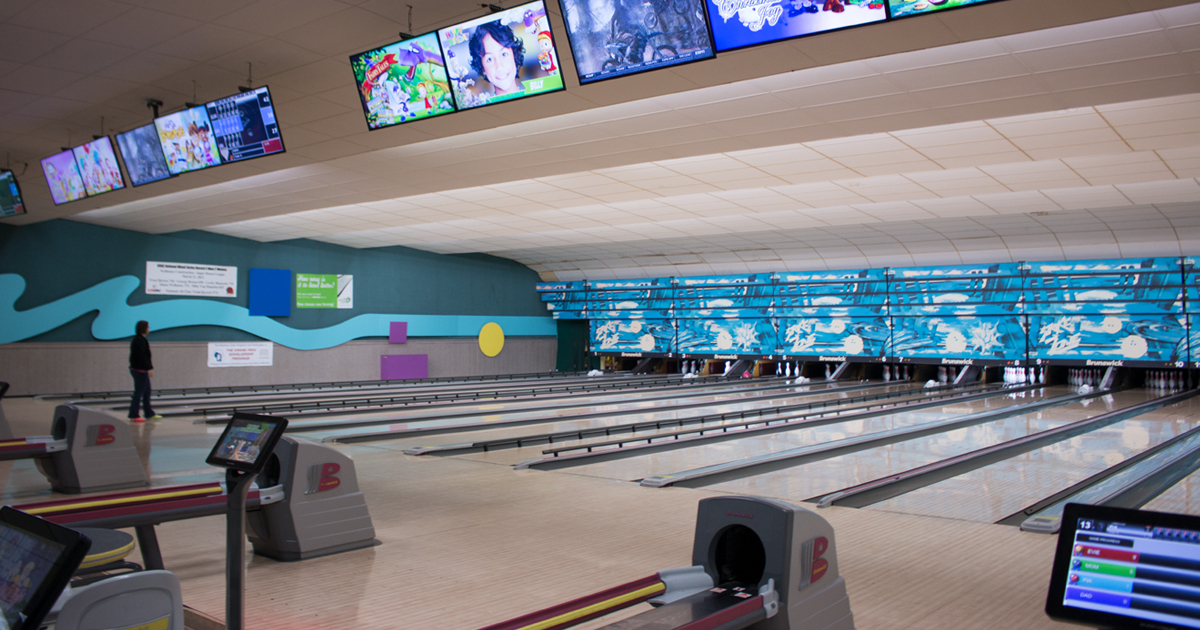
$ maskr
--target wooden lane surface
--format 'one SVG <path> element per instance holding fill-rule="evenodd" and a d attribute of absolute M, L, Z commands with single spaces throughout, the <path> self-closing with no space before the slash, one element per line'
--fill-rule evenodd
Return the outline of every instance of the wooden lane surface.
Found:
<path fill-rule="evenodd" d="M 1188 430 L 1200 424 L 1200 401 L 1190 399 L 1179 404 L 1157 410 L 988 466 L 876 504 L 874 508 L 949 518 L 992 522 L 1008 516 L 1056 492 Z M 1143 390 L 1132 390 L 1113 394 L 1113 408 L 1120 408 L 1158 397 L 1162 393 Z M 1095 415 L 1109 411 L 1107 406 L 1096 409 L 1101 399 L 1088 408 Z"/>
<path fill-rule="evenodd" d="M 412 458 L 372 446 L 344 448 L 353 457 L 382 546 L 297 563 L 280 563 L 253 556 L 247 556 L 247 628 L 350 629 L 440 628 L 469 630 L 689 562 L 697 501 L 713 491 L 671 488 L 650 490 L 633 484 L 571 474 L 512 470 L 508 467 L 454 458 Z M 846 577 L 857 628 L 864 630 L 907 628 L 952 629 L 1067 628 L 1047 620 L 1042 612 L 1054 538 L 1023 533 L 1013 528 L 869 510 L 831 508 L 820 513 L 834 525 L 841 572 Z M 211 517 L 165 524 L 158 529 L 166 565 L 181 578 L 185 603 L 205 613 L 224 617 L 223 519 Z M 193 429 L 167 423 L 151 439 Z"/>
<path fill-rule="evenodd" d="M 729 440 L 685 449 L 671 450 L 628 459 L 586 465 L 570 469 L 573 473 L 629 480 L 668 474 L 794 448 L 837 440 L 864 434 L 941 420 L 977 412 L 1002 409 L 1010 405 L 1041 400 L 1043 395 L 1035 390 L 1022 397 L 1013 398 L 1011 394 L 1000 394 L 984 399 L 948 403 L 942 406 L 913 411 L 901 411 L 863 420 L 855 420 L 812 428 L 800 428 L 784 432 Z M 507 457 L 504 452 L 467 455 L 478 459 Z M 832 483 L 857 473 L 849 470 L 835 473 Z M 934 438 L 926 437 L 914 442 L 924 443 Z M 814 495 L 807 494 L 792 499 L 801 500 Z M 1060 392 L 1050 391 L 1045 396 L 1053 396 Z"/>

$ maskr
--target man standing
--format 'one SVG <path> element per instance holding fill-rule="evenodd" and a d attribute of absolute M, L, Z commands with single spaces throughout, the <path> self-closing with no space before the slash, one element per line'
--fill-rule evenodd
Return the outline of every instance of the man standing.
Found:
<path fill-rule="evenodd" d="M 128 415 L 131 422 L 144 422 L 146 418 L 157 419 L 163 417 L 152 411 L 150 402 L 151 392 L 151 381 L 153 366 L 151 360 L 151 353 L 148 341 L 146 337 L 149 331 L 149 325 L 147 321 L 143 320 L 137 322 L 135 329 L 136 333 L 131 343 L 129 363 L 131 375 L 134 381 L 134 388 Z M 144 411 L 145 416 L 139 415 L 139 404 Z"/>

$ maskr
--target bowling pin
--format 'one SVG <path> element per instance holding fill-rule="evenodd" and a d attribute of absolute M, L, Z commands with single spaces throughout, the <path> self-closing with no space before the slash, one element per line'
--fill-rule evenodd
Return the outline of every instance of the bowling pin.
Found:
<path fill-rule="evenodd" d="M 1046 384 L 1046 368 L 1038 368 L 1038 383 L 1042 384 Z"/>
<path fill-rule="evenodd" d="M 948 374 L 945 366 L 939 366 L 937 375 L 937 379 L 939 383 L 947 383 Z"/>
<path fill-rule="evenodd" d="M 832 375 L 831 368 L 829 364 L 825 364 L 825 376 L 826 380 L 827 380 L 831 379 Z"/>
<path fill-rule="evenodd" d="M 889 366 L 885 364 L 883 367 L 883 378 L 885 382 L 889 382 L 891 379 L 891 371 Z"/>
<path fill-rule="evenodd" d="M 908 369 L 907 365 L 903 367 L 903 369 L 902 376 L 903 380 L 907 381 L 910 380 L 909 370 Z"/>

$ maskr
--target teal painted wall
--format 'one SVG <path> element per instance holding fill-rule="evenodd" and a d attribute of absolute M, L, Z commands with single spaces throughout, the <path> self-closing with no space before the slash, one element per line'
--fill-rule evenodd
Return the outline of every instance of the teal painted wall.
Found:
<path fill-rule="evenodd" d="M 441 255 L 400 247 L 360 250 L 303 239 L 264 243 L 198 231 L 153 235 L 62 220 L 55 220 L 24 226 L 0 225 L 0 273 L 18 274 L 26 280 L 26 289 L 14 305 L 18 312 L 63 298 L 115 277 L 129 275 L 144 281 L 146 260 L 230 266 L 238 267 L 238 298 L 215 301 L 248 308 L 250 267 L 289 269 L 293 272 L 354 275 L 354 309 L 293 309 L 290 317 L 272 318 L 294 329 L 325 328 L 367 313 L 549 317 L 536 291 L 537 273 L 514 261 L 483 255 Z M 258 339 L 249 333 L 219 326 L 195 326 L 156 331 L 155 341 L 233 341 Z M 37 342 L 69 342 L 92 341 L 91 327 L 95 312 L 26 341 Z M 131 306 L 172 299 L 180 296 L 148 296 L 141 285 L 128 299 Z"/>

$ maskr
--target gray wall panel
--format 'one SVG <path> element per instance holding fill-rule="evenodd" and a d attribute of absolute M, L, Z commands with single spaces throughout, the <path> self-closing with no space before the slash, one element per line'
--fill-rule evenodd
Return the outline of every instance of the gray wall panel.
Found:
<path fill-rule="evenodd" d="M 154 341 L 152 332 L 151 343 L 155 368 L 153 386 L 157 389 L 380 379 L 380 356 L 388 354 L 429 354 L 429 376 L 436 377 L 547 372 L 555 368 L 557 338 L 507 338 L 502 353 L 492 358 L 486 357 L 479 348 L 477 339 L 410 339 L 406 344 L 390 344 L 385 340 L 358 340 L 327 350 L 297 351 L 275 344 L 273 366 L 207 368 L 207 342 Z M 131 390 L 132 382 L 128 372 L 128 341 L 64 343 L 31 342 L 0 345 L 0 380 L 12 383 L 9 395 Z"/>

